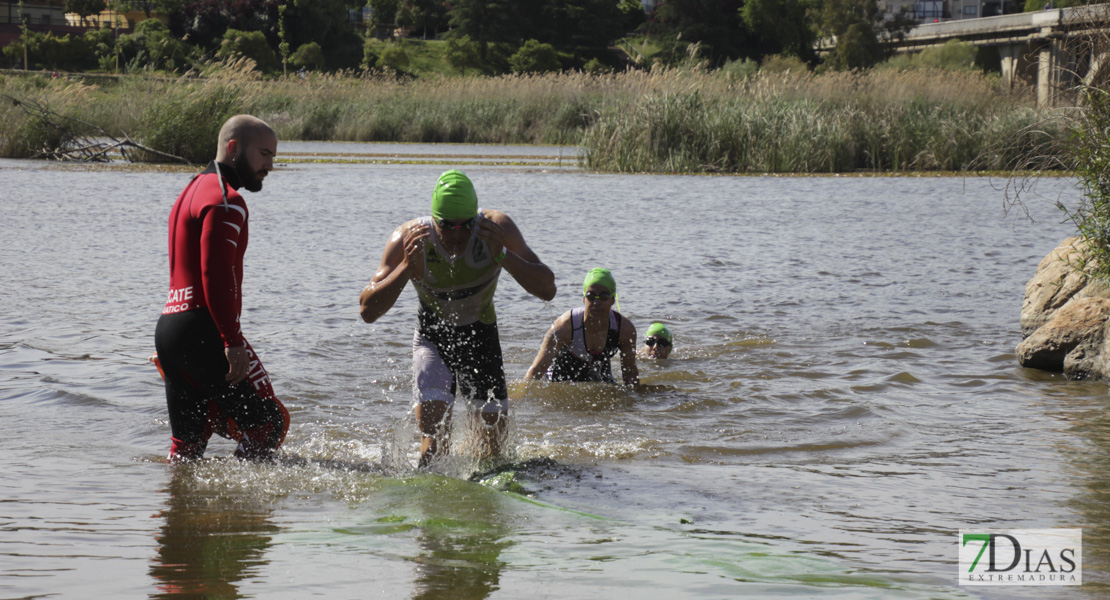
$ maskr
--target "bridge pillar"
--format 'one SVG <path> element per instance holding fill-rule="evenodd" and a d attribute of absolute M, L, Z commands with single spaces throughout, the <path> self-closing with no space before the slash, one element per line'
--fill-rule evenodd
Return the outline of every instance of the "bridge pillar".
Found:
<path fill-rule="evenodd" d="M 1007 44 L 998 46 L 1001 63 L 1001 75 L 1003 84 L 1009 89 L 1013 88 L 1017 76 L 1018 62 L 1024 46 L 1011 44 Z"/>
<path fill-rule="evenodd" d="M 1110 52 L 1102 49 L 1092 49 L 1089 67 L 1087 72 L 1083 79 L 1083 84 L 1087 86 L 1095 86 L 1102 85 L 1106 79 L 1106 74 L 1104 70 L 1110 67 Z"/>
<path fill-rule="evenodd" d="M 1054 39 L 1049 39 L 1039 51 L 1038 56 L 1037 101 L 1039 107 L 1049 107 L 1055 104 L 1062 77 L 1062 71 L 1066 66 L 1066 60 L 1060 43 Z"/>

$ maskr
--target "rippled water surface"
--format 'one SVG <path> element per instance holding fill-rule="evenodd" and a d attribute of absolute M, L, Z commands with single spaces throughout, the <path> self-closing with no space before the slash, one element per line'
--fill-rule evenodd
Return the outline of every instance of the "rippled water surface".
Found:
<path fill-rule="evenodd" d="M 165 465 L 169 434 L 161 382 L 147 359 L 167 285 L 166 220 L 172 203 L 189 172 L 86 168 L 22 161 L 0 162 L 0 597 L 137 597 L 306 598 L 596 598 L 615 593 L 644 598 L 808 597 L 817 598 L 1101 598 L 1108 592 L 1110 439 L 1106 386 L 1018 368 L 1014 356 L 1023 289 L 1041 258 L 1071 232 L 1052 202 L 1075 199 L 1067 180 L 1044 180 L 1025 203 L 1035 221 L 1004 211 L 1003 181 L 980 178 L 803 178 L 603 175 L 569 169 L 565 149 L 290 144 L 279 147 L 291 160 L 268 178 L 262 193 L 250 195 L 251 237 L 245 268 L 243 327 L 293 416 L 283 462 L 269 466 L 214 459 L 190 467 Z M 504 275 L 496 300 L 513 408 L 513 466 L 506 473 L 468 478 L 478 468 L 462 456 L 429 473 L 416 473 L 410 373 L 416 294 L 407 289 L 391 312 L 372 325 L 358 319 L 357 296 L 378 265 L 385 240 L 400 222 L 426 213 L 435 176 L 455 163 L 471 173 L 483 206 L 507 211 L 556 276 L 560 293 L 546 306 Z M 664 390 L 639 394 L 597 385 L 524 385 L 521 380 L 550 321 L 578 303 L 581 277 L 595 265 L 611 268 L 618 282 L 621 311 L 643 331 L 653 319 L 668 322 L 677 340 L 672 360 L 640 365 L 642 379 Z M 974 588 L 957 586 L 957 531 L 961 528 L 1052 528 L 1083 528 L 1084 586 L 1067 588 Z M 209 456 L 227 456 L 232 444 L 214 439 Z"/>

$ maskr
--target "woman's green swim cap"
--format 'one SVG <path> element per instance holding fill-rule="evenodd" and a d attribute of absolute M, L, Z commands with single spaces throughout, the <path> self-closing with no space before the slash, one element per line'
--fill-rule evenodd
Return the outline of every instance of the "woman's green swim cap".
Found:
<path fill-rule="evenodd" d="M 672 335 L 668 328 L 663 324 L 655 321 L 647 330 L 645 336 L 646 338 L 651 337 L 661 337 L 673 343 Z"/>
<path fill-rule="evenodd" d="M 585 294 L 592 285 L 599 284 L 607 288 L 612 294 L 616 294 L 616 283 L 611 273 L 608 269 L 600 268 L 595 268 L 588 272 L 583 283 L 583 294 Z"/>
<path fill-rule="evenodd" d="M 443 173 L 438 180 L 433 193 L 432 206 L 432 217 L 438 220 L 456 220 L 469 219 L 477 215 L 478 206 L 476 193 L 472 183 L 463 172 L 452 169 Z"/>

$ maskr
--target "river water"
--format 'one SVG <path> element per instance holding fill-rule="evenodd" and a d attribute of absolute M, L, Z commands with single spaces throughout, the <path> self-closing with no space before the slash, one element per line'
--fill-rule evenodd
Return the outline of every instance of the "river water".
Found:
<path fill-rule="evenodd" d="M 216 438 L 203 464 L 171 467 L 163 461 L 169 438 L 162 385 L 148 358 L 167 283 L 165 220 L 190 171 L 0 161 L 0 597 L 227 598 L 597 598 L 614 593 L 644 598 L 1101 598 L 1108 592 L 1110 440 L 1106 385 L 1021 369 L 1014 359 L 1023 289 L 1041 258 L 1072 231 L 1052 204 L 1077 197 L 1068 180 L 1042 180 L 1021 211 L 1005 211 L 1003 180 L 983 178 L 731 177 L 592 174 L 574 169 L 573 150 L 552 148 L 447 147 L 288 143 L 278 147 L 286 159 L 249 200 L 252 232 L 245 268 L 243 327 L 293 416 L 282 462 L 248 465 L 225 459 L 234 447 Z M 417 472 L 410 375 L 416 296 L 409 288 L 391 312 L 372 325 L 358 319 L 357 296 L 378 265 L 384 243 L 398 223 L 427 213 L 432 183 L 450 165 L 469 171 L 483 205 L 513 216 L 533 249 L 555 271 L 559 293 L 549 305 L 526 294 L 506 273 L 496 298 L 513 408 L 511 467 L 493 476 L 462 455 L 427 473 Z M 642 332 L 653 319 L 668 322 L 677 343 L 672 360 L 640 364 L 642 379 L 663 391 L 636 393 L 595 385 L 525 385 L 520 381 L 551 321 L 580 302 L 580 279 L 595 265 L 613 269 L 621 310 Z M 1082 528 L 1084 586 L 1042 588 L 958 586 L 958 535 L 958 529 Z"/>

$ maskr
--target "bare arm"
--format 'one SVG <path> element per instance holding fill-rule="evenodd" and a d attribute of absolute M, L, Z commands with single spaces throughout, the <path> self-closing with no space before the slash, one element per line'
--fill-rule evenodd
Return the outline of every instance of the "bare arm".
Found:
<path fill-rule="evenodd" d="M 509 216 L 499 211 L 491 210 L 483 210 L 483 217 L 478 224 L 478 236 L 486 242 L 495 258 L 505 249 L 505 257 L 501 264 L 527 292 L 545 301 L 549 301 L 555 297 L 556 289 L 553 272 L 546 266 L 530 248 L 525 241 L 522 234 Z"/>
<path fill-rule="evenodd" d="M 626 386 L 639 386 L 638 369 L 636 362 L 636 331 L 634 325 L 627 319 L 622 319 L 619 335 L 619 340 L 621 360 L 621 368 L 623 381 Z"/>
<path fill-rule="evenodd" d="M 423 244 L 429 234 L 428 227 L 419 225 L 414 221 L 410 221 L 397 229 L 386 244 L 380 265 L 369 283 L 360 294 L 360 315 L 365 322 L 372 323 L 386 313 L 393 305 L 414 273 L 422 271 L 423 265 Z"/>
<path fill-rule="evenodd" d="M 542 378 L 548 370 L 561 349 L 569 343 L 568 325 L 569 321 L 565 315 L 555 321 L 545 335 L 538 353 L 525 376 L 525 380 L 534 380 Z"/>

